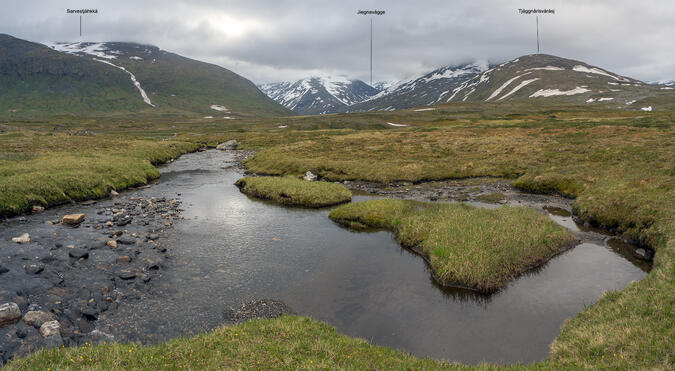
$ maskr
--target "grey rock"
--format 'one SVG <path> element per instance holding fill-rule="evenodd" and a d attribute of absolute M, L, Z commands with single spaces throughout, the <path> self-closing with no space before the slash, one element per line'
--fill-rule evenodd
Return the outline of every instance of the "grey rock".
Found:
<path fill-rule="evenodd" d="M 88 258 L 89 254 L 90 253 L 86 250 L 81 248 L 71 248 L 68 253 L 70 257 L 78 259 L 83 258 L 85 259 Z"/>
<path fill-rule="evenodd" d="M 21 338 L 25 338 L 28 334 L 28 328 L 24 327 L 19 327 L 18 329 L 17 327 L 16 333 L 15 331 L 17 337 L 23 339 Z"/>
<path fill-rule="evenodd" d="M 316 181 L 318 177 L 310 171 L 307 171 L 303 179 L 307 181 Z"/>
<path fill-rule="evenodd" d="M 15 302 L 5 303 L 0 305 L 0 326 L 12 323 L 16 321 L 21 318 L 21 312 L 19 307 Z"/>
<path fill-rule="evenodd" d="M 236 140 L 230 140 L 220 144 L 215 148 L 218 150 L 235 150 L 237 149 L 239 144 L 238 143 Z"/>
<path fill-rule="evenodd" d="M 136 239 L 132 237 L 128 236 L 122 236 L 116 241 L 120 244 L 127 245 L 131 245 L 136 244 Z"/>
<path fill-rule="evenodd" d="M 12 238 L 12 242 L 18 243 L 21 244 L 26 244 L 30 242 L 30 236 L 28 233 L 24 233 L 20 236 Z"/>
<path fill-rule="evenodd" d="M 132 271 L 126 270 L 122 271 L 121 270 L 118 274 L 118 277 L 124 280 L 130 280 L 136 278 L 136 273 Z"/>
<path fill-rule="evenodd" d="M 60 336 L 60 325 L 58 321 L 54 320 L 53 321 L 49 321 L 42 324 L 39 331 L 43 338 L 47 338 L 51 336 L 58 335 Z"/>
<path fill-rule="evenodd" d="M 31 274 L 37 274 L 41 273 L 44 269 L 45 268 L 45 264 L 39 263 L 31 263 L 24 266 L 26 273 Z"/>
<path fill-rule="evenodd" d="M 96 309 L 88 306 L 84 308 L 81 312 L 82 316 L 88 320 L 92 321 L 97 319 L 98 317 L 98 313 Z"/>
<path fill-rule="evenodd" d="M 56 316 L 51 313 L 43 311 L 28 311 L 23 317 L 23 321 L 28 325 L 33 326 L 39 321 L 44 324 L 45 323 L 56 320 Z"/>

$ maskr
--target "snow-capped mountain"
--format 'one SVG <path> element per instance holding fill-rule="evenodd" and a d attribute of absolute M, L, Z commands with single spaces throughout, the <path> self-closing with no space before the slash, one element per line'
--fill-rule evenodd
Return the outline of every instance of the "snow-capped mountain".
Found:
<path fill-rule="evenodd" d="M 492 102 L 496 103 L 516 100 L 543 105 L 549 104 L 604 105 L 649 111 L 659 108 L 662 99 L 672 99 L 672 88 L 667 86 L 656 86 L 610 72 L 601 68 L 578 61 L 545 54 L 534 54 L 520 57 L 511 61 L 500 64 L 464 82 L 451 91 L 442 101 L 447 102 L 469 101 L 478 102 Z"/>
<path fill-rule="evenodd" d="M 387 89 L 396 83 L 396 81 L 380 81 L 375 83 L 371 85 L 376 89 L 380 91 L 383 91 Z"/>
<path fill-rule="evenodd" d="M 313 77 L 293 82 L 285 82 L 262 84 L 258 86 L 265 94 L 285 107 L 297 113 L 307 115 L 333 113 L 343 108 L 365 100 L 380 92 L 380 91 L 359 80 L 351 80 L 341 77 Z"/>
<path fill-rule="evenodd" d="M 353 112 L 364 111 L 401 109 L 434 104 L 443 102 L 457 86 L 487 70 L 490 66 L 485 62 L 477 62 L 475 63 L 442 67 L 426 74 L 396 83 L 367 100 L 343 109 L 343 111 Z"/>

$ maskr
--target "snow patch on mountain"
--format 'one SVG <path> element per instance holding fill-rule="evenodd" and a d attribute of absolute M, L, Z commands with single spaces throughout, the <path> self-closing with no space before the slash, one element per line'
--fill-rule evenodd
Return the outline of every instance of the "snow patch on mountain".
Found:
<path fill-rule="evenodd" d="M 214 104 L 213 104 L 209 107 L 213 110 L 214 110 L 222 112 L 229 112 L 229 108 L 228 110 L 225 106 Z"/>
<path fill-rule="evenodd" d="M 106 43 L 78 42 L 73 42 L 69 43 L 63 42 L 52 42 L 44 44 L 55 50 L 75 55 L 79 55 L 84 54 L 93 56 L 97 58 L 110 59 L 116 59 L 120 52 L 111 50 L 104 45 Z"/>
<path fill-rule="evenodd" d="M 585 93 L 591 90 L 581 87 L 577 87 L 573 89 L 565 91 L 562 91 L 558 89 L 541 89 L 529 96 L 530 98 L 541 97 L 560 96 L 560 95 L 564 96 L 568 96 Z"/>
<path fill-rule="evenodd" d="M 629 80 L 609 73 L 598 68 L 592 67 L 591 68 L 581 65 L 577 65 L 573 67 L 574 71 L 578 72 L 596 74 L 606 76 L 614 79 L 618 81 L 621 81 L 628 82 Z"/>
<path fill-rule="evenodd" d="M 543 67 L 540 67 L 530 68 L 523 71 L 523 72 L 532 71 L 542 70 L 555 71 L 564 71 L 565 69 L 561 67 L 551 66 L 547 66 Z"/>
<path fill-rule="evenodd" d="M 540 80 L 540 78 L 533 78 L 535 79 L 531 79 L 523 81 L 508 93 L 500 98 L 499 97 L 498 101 L 506 98 L 512 95 L 522 88 L 535 81 Z"/>
<path fill-rule="evenodd" d="M 497 96 L 509 85 L 514 81 L 521 77 L 526 75 L 530 73 L 531 72 L 526 72 L 526 73 L 519 75 L 516 76 L 508 80 L 492 93 L 485 101 L 489 101 Z"/>
<path fill-rule="evenodd" d="M 93 60 L 110 65 L 119 69 L 129 74 L 132 82 L 139 92 L 144 102 L 150 106 L 155 107 L 144 90 L 141 86 L 140 82 L 138 82 L 134 74 L 129 71 L 125 68 L 121 66 L 118 66 L 108 61 L 95 58 Z"/>

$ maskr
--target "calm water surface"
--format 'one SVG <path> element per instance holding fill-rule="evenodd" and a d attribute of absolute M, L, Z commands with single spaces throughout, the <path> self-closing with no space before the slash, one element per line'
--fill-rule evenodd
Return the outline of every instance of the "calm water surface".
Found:
<path fill-rule="evenodd" d="M 464 290 L 442 289 L 434 283 L 423 260 L 400 247 L 389 232 L 354 232 L 340 227 L 327 218 L 329 211 L 286 208 L 249 198 L 232 185 L 242 175 L 219 167 L 231 157 L 226 153 L 210 151 L 186 155 L 162 169 L 162 180 L 152 188 L 133 192 L 148 197 L 163 195 L 182 198 L 185 218 L 169 234 L 167 243 L 174 258 L 160 281 L 154 282 L 157 294 L 126 305 L 113 313 L 106 313 L 100 318 L 98 327 L 122 340 L 157 342 L 181 335 L 190 335 L 206 331 L 223 323 L 223 309 L 256 298 L 270 298 L 284 300 L 295 312 L 334 325 L 341 333 L 366 339 L 375 344 L 402 349 L 419 356 L 466 362 L 532 362 L 544 359 L 563 321 L 594 303 L 604 291 L 620 289 L 632 281 L 644 277 L 648 268 L 607 245 L 605 235 L 577 229 L 570 217 L 551 215 L 559 222 L 578 232 L 582 242 L 575 248 L 554 258 L 546 265 L 514 281 L 507 289 L 488 297 Z M 368 197 L 358 196 L 353 201 L 362 201 Z"/>

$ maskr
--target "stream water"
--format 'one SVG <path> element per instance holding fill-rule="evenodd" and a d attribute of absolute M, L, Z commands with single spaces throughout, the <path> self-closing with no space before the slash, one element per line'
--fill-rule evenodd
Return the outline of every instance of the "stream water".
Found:
<path fill-rule="evenodd" d="M 154 292 L 148 296 L 121 304 L 116 310 L 101 313 L 96 328 L 113 335 L 119 341 L 129 340 L 155 343 L 179 336 L 201 333 L 223 324 L 223 310 L 258 297 L 282 300 L 297 313 L 328 323 L 344 334 L 366 339 L 375 344 L 398 348 L 420 356 L 472 363 L 484 361 L 502 363 L 539 361 L 547 356 L 549 347 L 564 321 L 592 304 L 607 290 L 617 290 L 645 276 L 649 268 L 624 250 L 608 243 L 608 236 L 580 228 L 563 212 L 551 211 L 551 217 L 575 232 L 581 240 L 578 246 L 554 258 L 543 266 L 515 280 L 501 292 L 488 296 L 465 290 L 442 288 L 435 284 L 423 259 L 400 247 L 388 231 L 356 232 L 338 226 L 328 218 L 329 209 L 312 210 L 283 207 L 246 197 L 233 184 L 242 174 L 219 167 L 233 155 L 223 152 L 209 151 L 186 155 L 161 169 L 161 180 L 150 188 L 128 192 L 124 196 L 180 198 L 184 219 L 167 233 L 165 245 L 173 255 L 161 277 L 151 281 Z M 369 196 L 355 196 L 354 202 L 365 200 Z"/>

